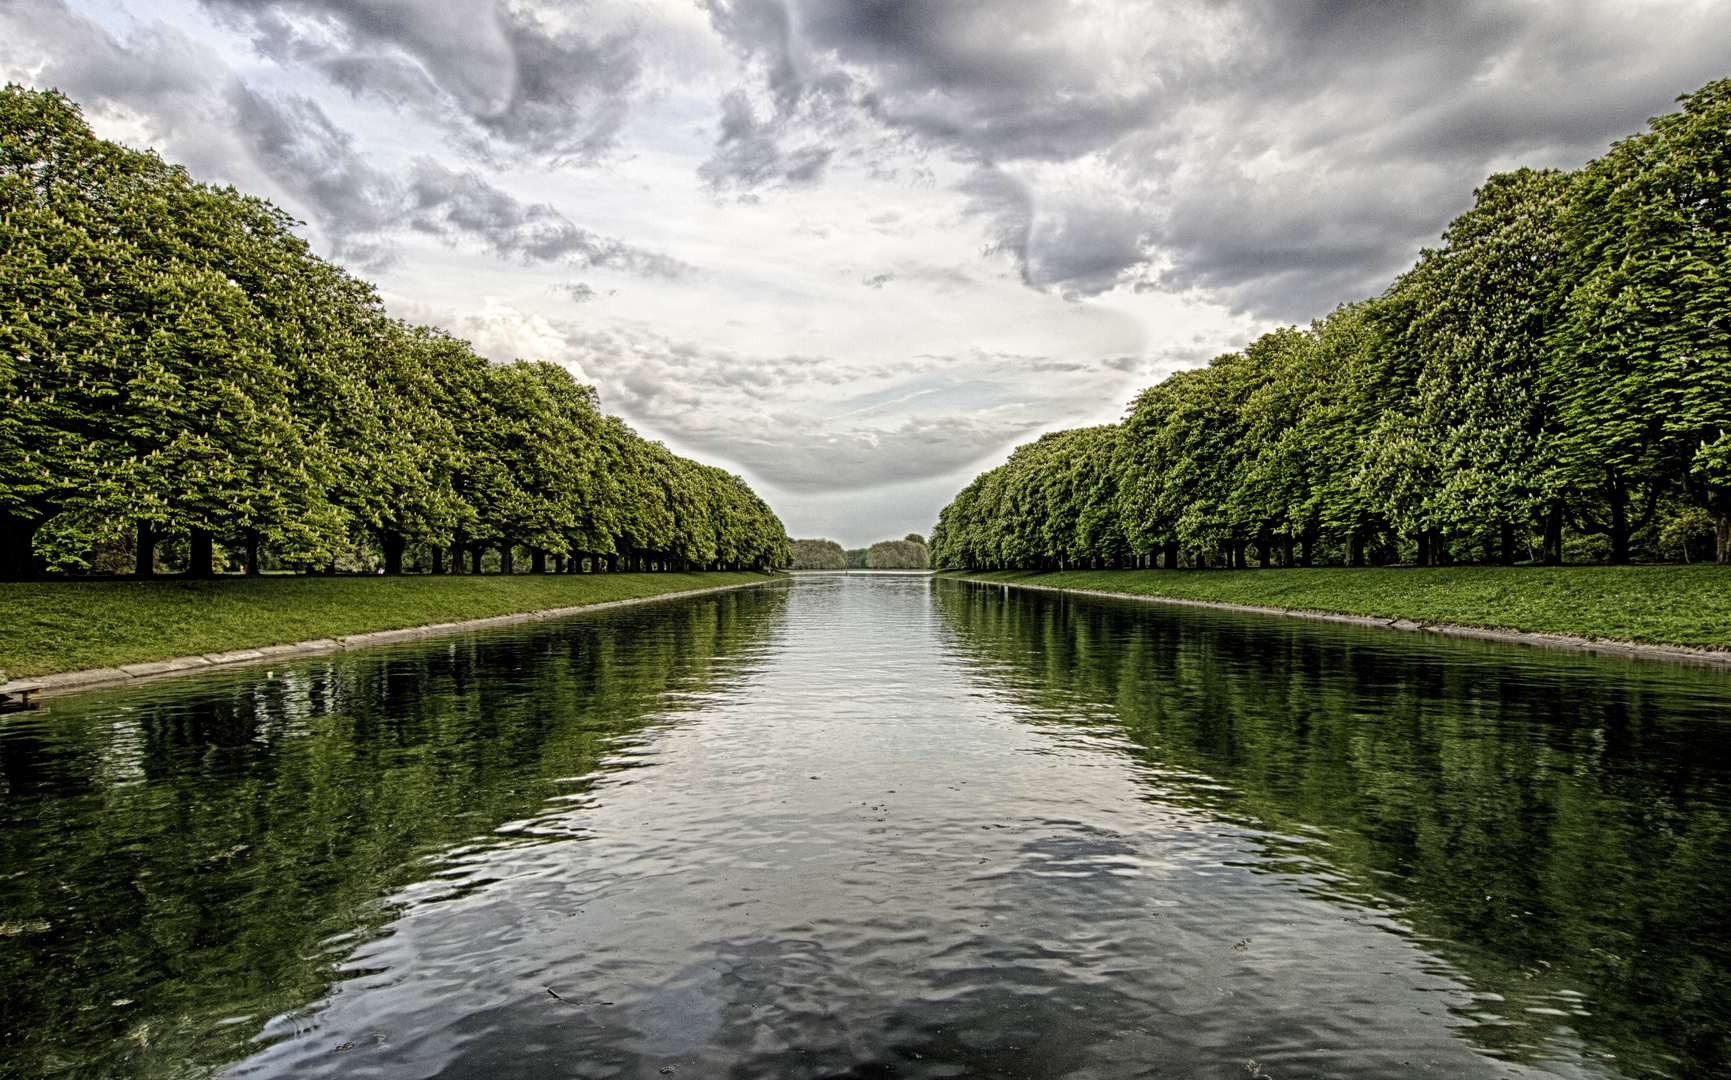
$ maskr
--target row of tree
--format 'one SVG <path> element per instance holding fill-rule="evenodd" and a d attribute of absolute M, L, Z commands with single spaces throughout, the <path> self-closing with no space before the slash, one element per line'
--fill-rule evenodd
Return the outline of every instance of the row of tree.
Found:
<path fill-rule="evenodd" d="M 0 94 L 0 577 L 84 569 L 93 548 L 126 535 L 136 539 L 141 573 L 163 538 L 190 540 L 191 573 L 209 574 L 213 537 L 241 546 L 254 572 L 263 548 L 284 562 L 322 568 L 359 541 L 379 549 L 387 573 L 401 571 L 405 546 L 424 545 L 451 552 L 453 569 L 496 547 L 507 570 L 520 546 L 541 570 L 550 555 L 562 565 L 602 568 L 783 567 L 792 559 L 780 520 L 737 476 L 676 456 L 601 411 L 594 391 L 551 363 L 491 364 L 449 334 L 388 319 L 372 287 L 312 255 L 286 215 L 263 200 L 193 182 L 182 169 L 95 137 L 67 98 L 13 85 Z"/>
<path fill-rule="evenodd" d="M 839 543 L 825 539 L 802 539 L 792 541 L 793 559 L 792 568 L 798 570 L 894 569 L 927 569 L 931 566 L 929 550 L 925 538 L 919 534 L 910 533 L 901 540 L 882 541 L 862 549 L 843 549 Z"/>
<path fill-rule="evenodd" d="M 1054 433 L 1017 449 L 1006 464 L 975 479 L 943 512 L 932 543 L 939 564 L 1032 568 L 1107 565 L 1303 565 L 1322 558 L 1351 565 L 1410 558 L 1430 566 L 1461 559 L 1511 563 L 1529 548 L 1545 564 L 1562 561 L 1564 533 L 1597 537 L 1607 562 L 1629 562 L 1633 538 L 1667 523 L 1711 522 L 1718 563 L 1731 560 L 1731 82 L 1725 79 L 1681 99 L 1684 105 L 1575 173 L 1525 170 L 1491 177 L 1476 194 L 1476 205 L 1379 298 L 1344 306 L 1307 329 L 1286 328 L 1141 392 L 1121 424 Z"/>

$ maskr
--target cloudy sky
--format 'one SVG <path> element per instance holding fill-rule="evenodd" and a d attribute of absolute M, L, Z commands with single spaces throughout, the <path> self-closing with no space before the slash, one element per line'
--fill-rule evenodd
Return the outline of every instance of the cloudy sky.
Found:
<path fill-rule="evenodd" d="M 1040 431 L 1116 419 L 1135 390 L 1283 323 L 1303 322 L 1382 288 L 1465 207 L 1484 176 L 1523 165 L 1577 167 L 1702 83 L 1731 75 L 1731 0 L 10 0 L 0 0 L 0 68 L 9 80 L 69 93 L 101 134 L 187 165 L 196 177 L 266 196 L 297 215 L 317 250 L 378 284 L 393 314 L 460 332 L 490 357 L 556 360 L 599 388 L 605 406 L 680 452 L 742 472 L 799 536 L 828 536 L 851 546 L 930 527 L 939 508 L 977 471 Z"/>

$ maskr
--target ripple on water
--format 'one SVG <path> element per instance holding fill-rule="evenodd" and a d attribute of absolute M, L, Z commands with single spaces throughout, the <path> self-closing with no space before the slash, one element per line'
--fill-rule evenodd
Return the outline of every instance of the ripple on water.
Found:
<path fill-rule="evenodd" d="M 1693 815 L 1724 812 L 1724 753 L 1703 741 L 1721 682 L 1448 642 L 1396 654 L 1377 632 L 1003 593 L 917 577 L 805 577 L 786 589 L 704 598 L 409 649 L 336 658 L 302 669 L 67 702 L 63 743 L 41 734 L 38 778 L 10 790 L 81 828 L 114 830 L 116 790 L 144 791 L 127 880 L 145 882 L 141 851 L 166 842 L 172 800 L 252 808 L 253 822 L 224 828 L 188 816 L 184 844 L 246 853 L 156 868 L 162 891 L 112 931 L 130 949 L 169 926 L 162 898 L 200 895 L 227 975 L 110 966 L 101 979 L 144 982 L 145 1028 L 90 1029 L 86 1054 L 117 1075 L 154 1075 L 150 1046 L 184 1064 L 229 1062 L 232 1076 L 516 1077 L 1401 1076 L 1615 1075 L 1613 1049 L 1630 1075 L 1667 1075 L 1641 1054 L 1655 1022 L 1557 941 L 1568 932 L 1601 949 L 1596 912 L 1567 908 L 1568 865 L 1546 878 L 1529 853 L 1586 851 L 1549 824 L 1561 784 L 1607 841 L 1634 820 L 1618 785 L 1689 759 L 1703 779 L 1678 796 Z M 1618 749 L 1615 725 L 1559 719 L 1563 701 L 1613 701 L 1612 687 L 1643 704 L 1650 761 Z M 295 990 L 260 991 L 258 971 L 293 974 Z M 9 894 L 18 920 L 61 917 Z M 118 889 L 118 872 L 90 868 L 89 890 Z M 1723 870 L 1725 850 L 1707 845 L 1688 856 Z M 1689 933 L 1718 934 L 1698 911 Z M 1722 1022 L 1722 1000 L 1696 1015 Z"/>

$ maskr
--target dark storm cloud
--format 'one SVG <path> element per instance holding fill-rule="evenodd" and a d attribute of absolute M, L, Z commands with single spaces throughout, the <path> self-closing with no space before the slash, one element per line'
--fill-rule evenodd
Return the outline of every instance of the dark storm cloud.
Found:
<path fill-rule="evenodd" d="M 631 28 L 596 29 L 585 4 L 565 5 L 557 14 L 586 28 L 573 30 L 526 5 L 509 5 L 487 0 L 446 0 L 437 4 L 409 0 L 203 0 L 206 7 L 225 21 L 249 30 L 259 51 L 278 60 L 313 65 L 348 90 L 415 107 L 459 126 L 459 138 L 475 152 L 531 155 L 545 159 L 591 161 L 614 146 L 620 131 L 645 96 L 641 51 Z"/>
<path fill-rule="evenodd" d="M 1207 286 L 1261 313 L 1303 318 L 1381 287 L 1470 202 L 1470 190 L 1493 169 L 1524 164 L 1576 166 L 1668 106 L 1675 95 L 1730 72 L 1731 18 L 1707 5 L 1664 11 L 1613 4 L 1508 4 L 1499 0 L 1274 0 L 1226 5 L 1205 1 L 1084 7 L 1062 0 L 708 0 L 713 22 L 740 50 L 776 108 L 751 131 L 751 154 L 737 153 L 726 120 L 710 175 L 746 187 L 772 176 L 779 145 L 823 136 L 801 117 L 820 112 L 831 134 L 842 106 L 980 168 L 966 189 L 994 221 L 1000 249 L 1019 258 L 1028 283 L 1070 293 L 1093 293 L 1148 270 L 1148 257 L 1159 252 L 1166 286 Z M 1081 162 L 1114 179 L 1119 191 L 1049 198 L 1032 171 Z M 1027 199 L 1013 198 L 1000 171 L 1021 168 Z"/>

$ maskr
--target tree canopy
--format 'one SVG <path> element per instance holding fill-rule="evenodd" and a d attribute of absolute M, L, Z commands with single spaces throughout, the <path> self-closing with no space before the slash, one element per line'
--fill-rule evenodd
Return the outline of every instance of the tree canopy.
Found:
<path fill-rule="evenodd" d="M 925 544 L 909 540 L 892 540 L 875 543 L 867 549 L 865 563 L 867 569 L 928 569 L 930 565 L 928 549 Z"/>
<path fill-rule="evenodd" d="M 793 559 L 779 519 L 737 476 L 679 457 L 602 412 L 595 392 L 550 362 L 489 363 L 458 338 L 388 318 L 373 288 L 312 254 L 287 215 L 263 200 L 202 184 L 155 156 L 95 138 L 71 100 L 10 84 L 0 95 L 0 534 L 0 577 L 79 569 L 95 544 L 132 535 L 143 552 L 164 536 L 190 538 L 193 572 L 208 571 L 212 537 L 316 568 L 357 542 L 381 549 L 387 572 L 399 571 L 408 544 L 461 553 L 496 547 L 508 570 L 514 549 L 595 566 L 786 566 Z"/>
<path fill-rule="evenodd" d="M 838 543 L 825 539 L 799 539 L 793 541 L 793 570 L 845 570 L 849 566 L 846 552 Z"/>
<path fill-rule="evenodd" d="M 1706 517 L 1714 524 L 1716 561 L 1731 564 L 1731 84 L 1725 79 L 1681 99 L 1683 106 L 1576 173 L 1526 170 L 1492 176 L 1475 192 L 1475 205 L 1379 297 L 1344 306 L 1307 328 L 1287 327 L 1141 392 L 1120 424 L 1052 433 L 1016 449 L 1007 463 L 976 478 L 942 512 L 931 542 L 939 563 L 973 567 L 1304 565 L 1322 558 L 1350 565 L 1410 558 L 1431 566 L 1462 558 L 1513 563 L 1525 549 L 1547 564 L 1562 561 L 1565 534 L 1592 539 L 1605 562 L 1628 562 L 1638 536 L 1688 552 L 1688 531 Z"/>

